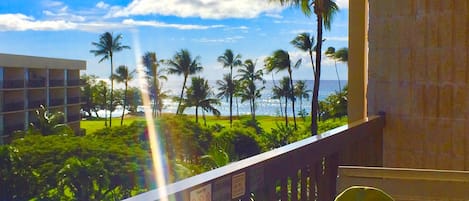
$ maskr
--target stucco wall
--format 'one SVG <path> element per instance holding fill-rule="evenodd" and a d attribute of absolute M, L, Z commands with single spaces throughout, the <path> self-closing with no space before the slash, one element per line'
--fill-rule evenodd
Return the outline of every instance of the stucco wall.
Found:
<path fill-rule="evenodd" d="M 384 165 L 391 167 L 433 168 L 444 169 L 469 170 L 469 91 L 468 58 L 469 0 L 369 0 L 369 59 L 368 112 L 373 115 L 381 111 L 386 111 L 386 127 L 384 133 Z"/>

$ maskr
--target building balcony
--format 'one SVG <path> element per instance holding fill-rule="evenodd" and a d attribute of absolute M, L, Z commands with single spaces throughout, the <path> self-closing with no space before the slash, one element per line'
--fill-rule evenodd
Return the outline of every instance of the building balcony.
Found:
<path fill-rule="evenodd" d="M 64 99 L 62 98 L 58 98 L 56 99 L 52 99 L 49 101 L 49 105 L 52 106 L 57 106 L 64 105 Z"/>
<path fill-rule="evenodd" d="M 67 86 L 80 86 L 81 84 L 80 80 L 68 80 L 67 82 Z"/>
<path fill-rule="evenodd" d="M 34 88 L 37 87 L 45 87 L 45 80 L 43 79 L 37 79 L 33 80 L 29 80 L 27 83 L 29 88 L 30 87 Z"/>
<path fill-rule="evenodd" d="M 22 123 L 18 123 L 16 124 L 7 125 L 4 127 L 4 131 L 3 135 L 11 135 L 14 131 L 23 130 L 24 130 L 24 124 Z"/>
<path fill-rule="evenodd" d="M 22 102 L 14 102 L 12 103 L 5 103 L 3 106 L 3 112 L 7 112 L 18 111 L 24 110 L 24 103 Z"/>
<path fill-rule="evenodd" d="M 40 107 L 40 105 L 44 105 L 45 107 L 46 103 L 45 100 L 32 100 L 28 102 L 28 109 L 35 109 Z"/>
<path fill-rule="evenodd" d="M 24 88 L 24 80 L 3 80 L 3 88 L 9 89 L 20 88 Z"/>
<path fill-rule="evenodd" d="M 63 80 L 49 80 L 49 86 L 52 87 L 60 87 L 64 86 L 65 81 Z"/>
<path fill-rule="evenodd" d="M 77 114 L 79 115 L 68 115 L 67 118 L 67 122 L 73 122 L 81 120 L 81 115 Z"/>
<path fill-rule="evenodd" d="M 70 97 L 69 99 L 68 97 L 67 103 L 70 104 L 75 104 L 80 103 L 80 97 Z"/>
<path fill-rule="evenodd" d="M 382 145 L 384 122 L 384 116 L 373 117 L 331 130 L 325 133 L 302 140 L 228 165 L 172 184 L 166 185 L 164 190 L 156 189 L 127 199 L 124 201 L 170 200 L 265 200 L 315 200 L 332 201 L 336 195 L 336 190 L 339 165 L 382 166 Z"/>

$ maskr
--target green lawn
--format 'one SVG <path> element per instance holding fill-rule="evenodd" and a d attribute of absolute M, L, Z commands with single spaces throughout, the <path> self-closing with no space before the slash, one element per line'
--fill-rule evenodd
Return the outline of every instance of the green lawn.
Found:
<path fill-rule="evenodd" d="M 284 117 L 266 116 L 256 116 L 257 121 L 259 122 L 261 126 L 265 131 L 270 132 L 272 128 L 276 128 L 276 123 L 284 124 Z M 81 128 L 86 129 L 86 134 L 91 134 L 97 130 L 105 127 L 105 123 L 104 119 L 95 119 L 91 120 L 81 120 Z M 207 116 L 206 119 L 208 126 L 216 124 L 219 124 L 225 127 L 229 128 L 229 116 L 222 116 L 218 117 L 214 116 Z M 140 116 L 133 116 L 124 118 L 124 124 L 129 124 L 137 120 L 145 120 L 145 118 Z M 310 126 L 310 118 L 306 118 L 305 122 L 301 117 L 297 117 L 297 122 L 298 126 Z M 247 120 L 252 117 L 247 115 L 233 118 L 233 124 L 242 121 Z M 115 126 L 120 125 L 120 118 L 112 118 L 112 125 Z M 202 126 L 204 122 L 202 117 L 199 115 L 199 122 Z M 293 117 L 290 117 L 289 120 L 292 126 L 293 121 Z M 196 116 L 190 115 L 189 116 L 194 118 L 194 122 Z M 174 115 L 172 114 L 166 114 L 169 115 Z"/>

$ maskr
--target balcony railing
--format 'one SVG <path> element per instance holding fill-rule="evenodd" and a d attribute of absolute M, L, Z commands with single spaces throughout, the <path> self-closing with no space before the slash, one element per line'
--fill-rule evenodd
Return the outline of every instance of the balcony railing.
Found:
<path fill-rule="evenodd" d="M 45 80 L 43 79 L 35 79 L 33 80 L 29 80 L 28 83 L 28 87 L 45 87 Z"/>
<path fill-rule="evenodd" d="M 64 86 L 65 81 L 63 80 L 49 80 L 49 86 L 53 87 Z"/>
<path fill-rule="evenodd" d="M 67 86 L 79 86 L 80 84 L 80 80 L 68 80 L 67 82 Z"/>
<path fill-rule="evenodd" d="M 382 166 L 382 130 L 384 126 L 384 116 L 376 116 L 334 129 L 325 133 L 302 140 L 271 151 L 254 156 L 205 173 L 171 184 L 167 185 L 164 191 L 157 189 L 126 199 L 125 201 L 136 201 L 159 200 L 163 198 L 169 198 L 168 200 L 196 201 L 203 200 L 258 200 L 267 201 L 280 200 L 284 201 L 311 200 L 332 201 L 336 194 L 336 189 L 338 170 L 338 165 Z"/>
<path fill-rule="evenodd" d="M 24 80 L 3 80 L 3 88 L 24 88 Z"/>
<path fill-rule="evenodd" d="M 64 103 L 64 99 L 52 99 L 49 101 L 49 105 L 52 106 L 56 106 L 63 105 Z"/>
<path fill-rule="evenodd" d="M 5 103 L 3 106 L 3 111 L 6 112 L 16 111 L 23 110 L 24 108 L 24 103 L 22 102 L 16 102 L 12 103 Z"/>
<path fill-rule="evenodd" d="M 71 97 L 69 99 L 68 97 L 68 102 L 67 103 L 69 104 L 73 104 L 81 102 L 80 101 L 80 97 Z"/>

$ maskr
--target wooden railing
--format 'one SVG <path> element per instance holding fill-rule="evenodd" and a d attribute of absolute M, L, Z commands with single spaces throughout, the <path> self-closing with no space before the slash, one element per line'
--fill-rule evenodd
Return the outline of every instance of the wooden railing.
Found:
<path fill-rule="evenodd" d="M 248 200 L 265 201 L 287 201 L 310 200 L 331 201 L 336 195 L 336 189 L 338 170 L 338 165 L 359 165 L 382 166 L 382 130 L 384 126 L 384 116 L 376 116 L 337 128 L 321 134 L 239 161 L 217 169 L 165 186 L 165 191 L 157 189 L 126 199 L 125 201 L 155 201 L 165 197 L 170 200 L 199 201 Z M 167 194 L 159 194 L 164 191 Z"/>

